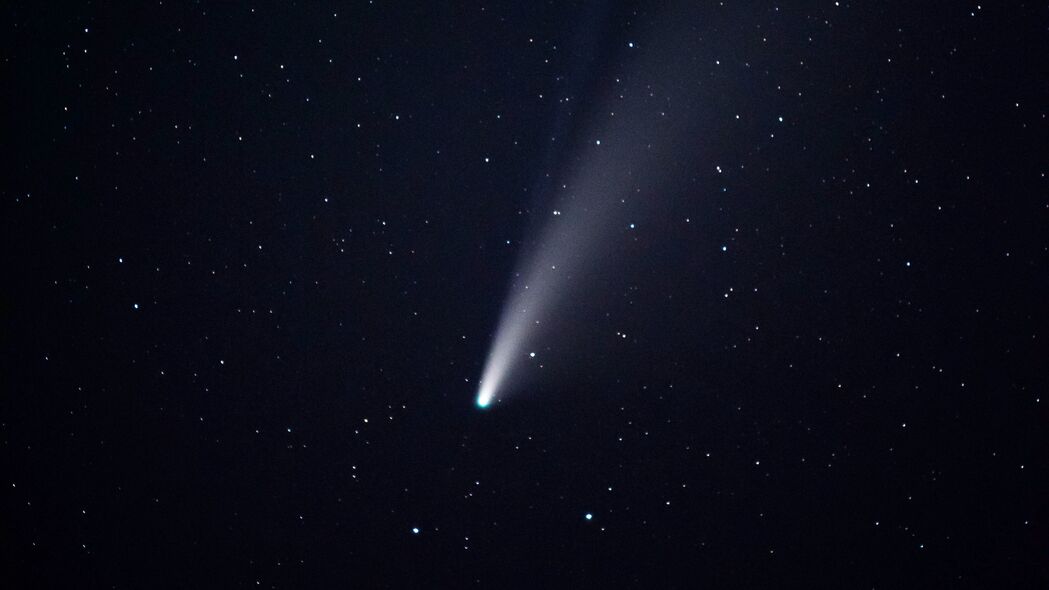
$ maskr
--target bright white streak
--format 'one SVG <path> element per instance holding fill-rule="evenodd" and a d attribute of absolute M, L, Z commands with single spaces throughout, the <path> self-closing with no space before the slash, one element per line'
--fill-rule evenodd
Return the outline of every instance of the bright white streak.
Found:
<path fill-rule="evenodd" d="M 546 328 L 544 321 L 550 317 L 583 275 L 594 266 L 592 258 L 599 253 L 600 236 L 615 229 L 613 212 L 629 180 L 629 166 L 614 172 L 615 149 L 601 146 L 582 156 L 585 166 L 579 173 L 579 190 L 569 193 L 555 220 L 547 226 L 537 251 L 521 272 L 516 274 L 509 301 L 504 309 L 480 383 L 476 405 L 486 409 L 495 399 L 496 393 L 506 390 L 506 381 L 512 370 L 530 359 L 527 346 Z M 617 229 L 626 228 L 622 223 Z"/>
<path fill-rule="evenodd" d="M 633 76 L 623 75 L 602 102 L 606 108 L 596 109 L 576 157 L 571 160 L 563 176 L 568 179 L 554 200 L 554 209 L 535 250 L 515 274 L 508 303 L 502 313 L 480 382 L 476 405 L 486 409 L 510 388 L 509 380 L 529 362 L 528 352 L 538 336 L 548 337 L 551 317 L 572 317 L 563 306 L 571 302 L 570 295 L 588 282 L 585 276 L 611 257 L 613 237 L 635 229 L 634 221 L 661 184 L 675 176 L 660 171 L 687 135 L 686 115 L 695 98 L 695 90 L 685 84 L 691 76 L 673 66 L 666 56 L 685 53 L 693 34 L 669 22 L 646 54 L 637 59 Z M 682 106 L 678 119 L 667 117 L 670 104 Z M 676 29 L 690 36 L 686 38 L 664 33 Z M 644 193 L 638 175 L 646 174 Z"/>
<path fill-rule="evenodd" d="M 523 362 L 525 357 L 524 346 L 527 342 L 527 328 L 531 325 L 535 325 L 537 312 L 541 309 L 542 296 L 550 290 L 551 283 L 545 280 L 534 270 L 529 275 L 534 279 L 516 294 L 504 310 L 493 346 L 480 382 L 477 405 L 482 408 L 488 407 L 494 399 L 496 392 L 504 389 L 504 384 L 514 361 Z"/>
<path fill-rule="evenodd" d="M 493 345 L 480 381 L 477 404 L 480 408 L 489 407 L 499 393 L 507 389 L 507 380 L 515 370 L 528 363 L 537 364 L 543 358 L 531 359 L 528 351 L 537 338 L 548 333 L 548 321 L 565 313 L 564 305 L 605 257 L 610 235 L 631 230 L 626 220 L 632 188 L 636 183 L 634 168 L 651 154 L 636 155 L 637 149 L 626 130 L 610 126 L 605 136 L 622 134 L 625 138 L 618 142 L 606 140 L 600 144 L 592 143 L 580 157 L 581 167 L 572 175 L 573 181 L 565 190 L 539 241 L 537 249 L 515 276 L 509 300 L 501 316 Z"/>

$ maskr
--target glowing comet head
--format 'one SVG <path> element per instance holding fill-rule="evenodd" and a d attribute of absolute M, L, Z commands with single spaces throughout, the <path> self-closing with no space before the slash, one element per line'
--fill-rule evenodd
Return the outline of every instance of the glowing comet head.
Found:
<path fill-rule="evenodd" d="M 492 379 L 490 378 L 481 380 L 476 402 L 477 407 L 483 409 L 488 408 L 494 399 L 497 379 Z"/>
<path fill-rule="evenodd" d="M 490 408 L 500 394 L 504 393 L 507 368 L 504 355 L 495 355 L 495 358 L 490 357 L 488 363 L 485 368 L 483 375 L 479 382 L 479 387 L 476 400 L 476 406 L 480 409 L 486 409 Z M 496 347 L 499 348 L 498 342 Z"/>
<path fill-rule="evenodd" d="M 508 376 L 511 355 L 521 346 L 520 342 L 522 329 L 519 321 L 513 321 L 513 314 L 504 313 L 489 355 L 479 382 L 479 388 L 476 403 L 477 407 L 483 409 L 488 408 L 496 398 L 497 393 L 504 393 L 506 386 L 505 382 Z"/>

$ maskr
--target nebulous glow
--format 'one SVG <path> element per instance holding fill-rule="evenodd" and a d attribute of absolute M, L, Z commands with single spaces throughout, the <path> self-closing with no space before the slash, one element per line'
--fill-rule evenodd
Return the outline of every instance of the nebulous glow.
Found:
<path fill-rule="evenodd" d="M 560 165 L 554 190 L 549 196 L 541 234 L 515 271 L 479 384 L 476 405 L 483 409 L 536 376 L 552 338 L 562 339 L 567 329 L 563 320 L 575 318 L 577 308 L 591 300 L 588 291 L 599 282 L 592 279 L 596 268 L 612 263 L 619 244 L 638 239 L 640 215 L 652 210 L 655 198 L 675 176 L 667 164 L 675 161 L 675 151 L 688 136 L 687 114 L 696 92 L 686 82 L 691 77 L 674 65 L 681 61 L 667 58 L 687 50 L 689 36 L 661 35 L 645 54 L 623 57 L 629 67 L 606 91 L 584 121 L 570 156 Z M 663 32 L 676 28 L 669 22 Z M 658 235 L 648 234 L 648 239 L 658 239 Z"/>
<path fill-rule="evenodd" d="M 491 402 L 494 395 L 494 389 L 482 386 L 477 398 L 477 402 L 478 407 L 482 408 L 486 408 Z"/>

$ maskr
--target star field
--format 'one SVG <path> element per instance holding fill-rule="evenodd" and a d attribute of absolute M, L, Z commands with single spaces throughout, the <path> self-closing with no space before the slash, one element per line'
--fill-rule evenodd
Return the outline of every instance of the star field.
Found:
<path fill-rule="evenodd" d="M 1049 364 L 1049 186 L 1047 168 L 1046 6 L 1021 2 L 724 2 L 686 3 L 276 3 L 12 4 L 4 9 L 5 171 L 0 188 L 6 276 L 3 316 L 5 394 L 0 398 L 4 588 L 638 587 L 1044 588 L 1049 582 L 1049 467 L 1045 461 Z M 493 349 L 507 371 L 492 399 L 477 397 Z M 498 345 L 506 316 L 523 317 L 508 342 Z"/>

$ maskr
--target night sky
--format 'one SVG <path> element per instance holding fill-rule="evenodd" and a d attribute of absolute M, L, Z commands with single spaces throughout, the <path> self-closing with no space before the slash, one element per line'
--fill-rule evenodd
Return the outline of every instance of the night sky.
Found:
<path fill-rule="evenodd" d="M 1049 588 L 1049 158 L 1049 11 L 1044 2 L 696 2 L 692 3 L 154 2 L 5 4 L 0 59 L 4 101 L 2 384 L 0 399 L 0 585 L 9 588 L 523 588 L 564 587 Z M 479 381 L 497 356 L 505 366 L 490 405 L 478 408 Z"/>

